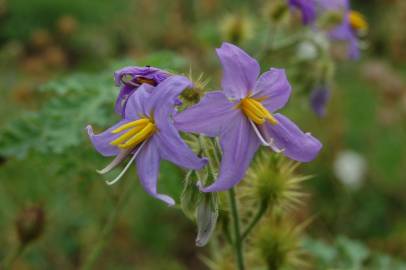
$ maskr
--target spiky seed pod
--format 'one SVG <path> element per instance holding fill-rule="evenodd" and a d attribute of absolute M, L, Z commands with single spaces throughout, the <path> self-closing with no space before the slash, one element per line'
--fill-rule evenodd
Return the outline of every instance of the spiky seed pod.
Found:
<path fill-rule="evenodd" d="M 21 245 L 24 246 L 36 239 L 41 235 L 44 229 L 45 221 L 45 214 L 41 206 L 32 206 L 25 209 L 21 212 L 17 218 L 16 223 L 16 228 L 18 237 Z"/>
<path fill-rule="evenodd" d="M 300 241 L 300 236 L 305 226 L 303 225 L 295 225 L 283 218 L 271 216 L 261 222 L 262 226 L 254 232 L 253 239 L 251 256 L 261 258 L 261 262 L 260 265 L 266 265 L 267 269 L 271 270 L 286 269 L 303 269 L 306 265 L 304 258 L 304 252 L 301 248 Z"/>
<path fill-rule="evenodd" d="M 208 266 L 208 269 L 213 270 L 234 270 L 236 269 L 235 260 L 232 252 L 228 246 L 225 246 L 218 250 L 219 252 L 214 253 L 210 258 L 206 257 L 202 258 L 203 262 Z"/>
<path fill-rule="evenodd" d="M 251 19 L 245 15 L 241 14 L 229 14 L 224 17 L 220 24 L 220 31 L 223 39 L 228 41 L 234 44 L 240 44 L 250 39 L 253 35 L 253 23 Z"/>
<path fill-rule="evenodd" d="M 193 78 L 193 75 L 191 69 L 188 76 L 189 78 L 193 83 L 193 87 L 185 89 L 181 94 L 181 97 L 183 101 L 184 101 L 183 106 L 184 107 L 190 106 L 199 102 L 201 97 L 204 95 L 205 89 L 209 81 L 209 79 L 204 79 L 204 75 L 202 72 L 197 78 Z"/>
<path fill-rule="evenodd" d="M 309 178 L 309 176 L 305 176 L 295 173 L 296 168 L 298 167 L 299 163 L 288 160 L 281 155 L 269 152 L 267 149 L 258 155 L 248 172 L 240 193 L 243 194 L 242 199 L 246 199 L 250 201 L 257 202 L 266 203 L 273 211 L 278 210 L 284 211 L 293 209 L 300 205 L 305 195 L 305 193 L 301 191 L 301 183 Z"/>
<path fill-rule="evenodd" d="M 286 1 L 283 1 L 280 0 L 276 1 L 270 1 L 266 2 L 264 7 L 263 9 L 265 18 L 269 20 L 271 23 L 276 24 L 283 22 L 285 22 L 288 17 L 289 12 L 289 8 Z"/>

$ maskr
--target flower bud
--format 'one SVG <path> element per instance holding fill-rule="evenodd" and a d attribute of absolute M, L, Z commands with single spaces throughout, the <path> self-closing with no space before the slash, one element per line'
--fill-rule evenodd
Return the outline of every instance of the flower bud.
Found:
<path fill-rule="evenodd" d="M 322 29 L 327 31 L 331 30 L 339 25 L 343 22 L 344 16 L 342 12 L 338 11 L 326 11 L 328 12 L 324 12 L 320 17 L 318 22 L 318 26 Z"/>
<path fill-rule="evenodd" d="M 7 161 L 7 159 L 5 157 L 1 156 L 0 157 L 0 166 L 5 164 Z"/>
<path fill-rule="evenodd" d="M 41 235 L 44 229 L 45 218 L 45 214 L 43 210 L 40 206 L 33 206 L 26 208 L 21 212 L 17 218 L 16 223 L 16 227 L 19 240 L 22 245 L 26 245 L 37 238 Z"/>
<path fill-rule="evenodd" d="M 187 175 L 186 175 L 184 188 L 181 197 L 180 202 L 181 200 L 181 208 L 185 214 L 185 215 L 191 219 L 194 219 L 196 210 L 198 206 L 198 205 L 202 198 L 202 194 L 198 188 L 196 179 L 193 177 L 194 171 L 189 171 Z"/>
<path fill-rule="evenodd" d="M 57 23 L 58 31 L 64 35 L 70 35 L 75 32 L 75 31 L 77 28 L 77 22 L 75 18 L 71 16 L 67 15 L 65 15 L 59 18 Z"/>
<path fill-rule="evenodd" d="M 285 20 L 286 19 L 289 13 L 289 8 L 286 2 L 287 1 L 272 1 L 268 2 L 264 9 L 265 14 L 266 18 L 270 20 L 273 23 L 279 23 Z"/>
<path fill-rule="evenodd" d="M 198 233 L 197 231 L 196 246 L 202 247 L 206 245 L 210 239 L 215 229 L 219 213 L 218 208 L 218 202 L 216 193 L 204 193 L 203 197 L 198 206 L 196 216 L 197 225 Z"/>

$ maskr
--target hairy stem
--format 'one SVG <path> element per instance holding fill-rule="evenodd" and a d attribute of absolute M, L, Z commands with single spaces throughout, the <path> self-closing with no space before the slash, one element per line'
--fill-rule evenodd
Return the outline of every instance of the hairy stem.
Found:
<path fill-rule="evenodd" d="M 88 270 L 93 269 L 97 260 L 102 254 L 104 249 L 108 242 L 113 231 L 118 218 L 120 212 L 124 206 L 125 206 L 130 194 L 131 181 L 127 181 L 128 183 L 124 190 L 122 190 L 117 200 L 116 205 L 108 220 L 105 224 L 102 230 L 98 241 L 95 246 L 91 252 L 87 257 L 84 262 L 81 268 L 83 270 Z"/>
<path fill-rule="evenodd" d="M 261 202 L 261 203 L 257 212 L 250 223 L 249 224 L 243 232 L 241 237 L 243 241 L 246 237 L 247 237 L 252 230 L 260 220 L 265 213 L 268 207 L 268 203 L 265 201 Z"/>
<path fill-rule="evenodd" d="M 3 265 L 4 270 L 6 270 L 11 269 L 15 261 L 17 260 L 24 250 L 25 246 L 21 244 L 17 244 L 19 245 L 12 251 L 8 257 L 4 260 Z M 1 266 L 0 269 L 2 269 Z"/>
<path fill-rule="evenodd" d="M 234 244 L 236 259 L 238 270 L 245 270 L 244 266 L 243 245 L 243 239 L 241 238 L 240 229 L 240 223 L 238 210 L 236 198 L 234 189 L 232 188 L 228 191 L 229 195 L 230 204 L 232 219 L 233 217 L 234 227 Z"/>

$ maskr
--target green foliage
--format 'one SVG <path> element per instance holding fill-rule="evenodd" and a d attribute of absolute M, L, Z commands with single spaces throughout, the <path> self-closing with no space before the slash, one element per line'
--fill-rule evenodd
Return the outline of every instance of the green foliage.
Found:
<path fill-rule="evenodd" d="M 121 0 L 115 1 L 104 0 L 98 1 L 88 1 L 84 2 L 80 0 L 60 0 L 56 1 L 42 0 L 28 1 L 20 0 L 7 1 L 7 8 L 8 16 L 1 26 L 0 37 L 4 39 L 10 39 L 27 40 L 33 31 L 39 29 L 51 29 L 55 27 L 57 21 L 61 16 L 68 15 L 73 16 L 78 19 L 82 23 L 91 24 L 102 23 L 107 24 L 112 18 L 112 14 L 121 10 L 120 5 L 125 2 Z"/>
<path fill-rule="evenodd" d="M 323 241 L 314 239 L 307 237 L 303 240 L 303 245 L 306 251 L 310 253 L 314 259 L 314 263 L 315 269 L 326 270 L 324 269 L 351 270 L 384 270 L 388 269 L 395 270 L 402 270 L 406 269 L 406 264 L 386 255 L 371 251 L 365 245 L 358 241 L 349 239 L 349 238 L 342 236 L 338 236 L 332 244 L 328 244 Z"/>
<path fill-rule="evenodd" d="M 113 119 L 111 109 L 113 105 L 115 94 L 117 90 L 113 87 L 111 72 L 103 72 L 103 73 L 91 75 L 77 74 L 64 79 L 51 82 L 42 87 L 41 91 L 52 96 L 42 107 L 38 112 L 32 112 L 25 114 L 19 119 L 12 122 L 9 125 L 1 134 L 0 153 L 5 156 L 11 156 L 24 157 L 30 149 L 44 153 L 52 153 L 59 154 L 66 150 L 67 148 L 77 146 L 85 140 L 84 126 L 88 123 L 93 123 L 98 126 L 106 126 L 107 123 L 113 123 Z"/>
<path fill-rule="evenodd" d="M 115 68 L 110 68 L 102 72 L 91 74 L 76 74 L 47 83 L 40 88 L 39 92 L 50 98 L 41 106 L 40 111 L 26 113 L 21 117 L 11 121 L 8 125 L 0 134 L 0 155 L 8 157 L 14 156 L 22 158 L 31 150 L 49 154 L 60 154 L 87 141 L 85 128 L 88 123 L 100 128 L 106 128 L 118 120 L 118 116 L 113 111 L 115 99 L 119 89 L 114 84 L 113 73 Z M 139 61 L 140 65 L 147 64 L 161 67 L 170 70 L 179 70 L 184 68 L 186 62 L 183 58 L 169 52 L 159 52 Z M 122 67 L 126 64 L 136 65 L 127 60 L 113 66 Z"/>

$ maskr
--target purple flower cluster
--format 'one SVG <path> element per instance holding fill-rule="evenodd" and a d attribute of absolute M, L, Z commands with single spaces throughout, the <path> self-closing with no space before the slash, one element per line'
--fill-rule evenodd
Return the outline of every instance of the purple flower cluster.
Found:
<path fill-rule="evenodd" d="M 224 44 L 216 51 L 223 67 L 222 90 L 207 93 L 200 102 L 180 113 L 176 113 L 176 101 L 181 92 L 187 88 L 192 87 L 192 83 L 184 76 L 174 75 L 162 70 L 150 67 L 128 67 L 115 72 L 116 83 L 122 87 L 116 103 L 116 111 L 123 117 L 120 121 L 102 133 L 94 135 L 91 125 L 87 127 L 89 136 L 96 150 L 104 156 L 115 156 L 114 160 L 99 172 L 104 175 L 130 156 L 129 162 L 116 179 L 107 183 L 112 184 L 119 180 L 131 164 L 135 162 L 141 184 L 149 194 L 172 206 L 175 202 L 171 197 L 157 192 L 157 185 L 160 159 L 168 160 L 179 166 L 194 170 L 202 169 L 207 163 L 206 158 L 197 157 L 181 138 L 178 131 L 198 133 L 212 137 L 219 137 L 222 151 L 222 159 L 218 177 L 212 185 L 200 188 L 204 192 L 224 191 L 236 185 L 243 178 L 256 151 L 263 145 L 292 159 L 306 163 L 316 157 L 322 146 L 320 142 L 308 133 L 304 133 L 291 121 L 281 114 L 274 112 L 285 106 L 291 94 L 291 87 L 283 69 L 272 68 L 261 75 L 259 63 L 238 47 L 228 43 Z"/>
<path fill-rule="evenodd" d="M 351 13 L 349 0 L 319 0 L 319 4 L 321 12 L 340 12 L 342 15 L 342 22 L 328 32 L 330 39 L 338 41 L 344 41 L 348 43 L 349 48 L 348 53 L 348 57 L 351 59 L 358 59 L 360 56 L 360 51 L 358 43 L 358 37 L 355 29 L 351 26 L 350 17 L 350 13 Z"/>
<path fill-rule="evenodd" d="M 358 37 L 359 27 L 363 27 L 367 25 L 362 15 L 357 12 L 351 11 L 349 0 L 288 0 L 289 7 L 294 10 L 299 10 L 302 16 L 302 21 L 304 25 L 314 25 L 315 22 L 318 16 L 328 13 L 339 13 L 342 18 L 341 23 L 340 23 L 328 31 L 328 35 L 331 40 L 347 42 L 349 47 L 348 52 L 348 57 L 351 59 L 357 59 L 360 57 L 360 53 Z"/>
<path fill-rule="evenodd" d="M 314 0 L 289 0 L 288 4 L 290 8 L 299 10 L 301 14 L 303 24 L 306 25 L 311 24 L 315 21 L 317 16 L 316 11 L 316 5 Z"/>

